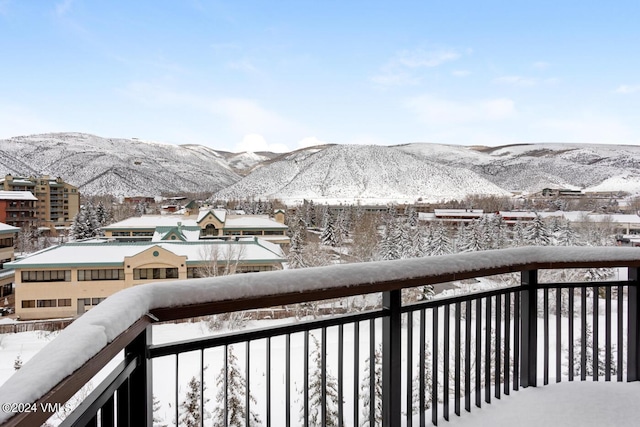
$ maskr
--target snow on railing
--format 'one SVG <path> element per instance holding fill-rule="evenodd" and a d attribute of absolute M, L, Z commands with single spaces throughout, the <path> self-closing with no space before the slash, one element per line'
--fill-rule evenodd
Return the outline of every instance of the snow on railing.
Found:
<path fill-rule="evenodd" d="M 531 269 L 596 266 L 640 266 L 640 253 L 636 248 L 599 247 L 525 247 L 404 260 L 374 262 L 282 271 L 155 283 L 136 286 L 116 293 L 75 321 L 29 361 L 0 387 L 0 402 L 35 402 L 64 379 L 81 367 L 127 329 L 151 311 L 177 307 L 186 307 L 216 302 L 249 300 L 258 301 L 280 295 L 298 295 L 297 301 L 315 299 L 320 292 L 340 290 L 339 295 L 344 296 L 399 289 L 431 283 Z M 13 414 L 0 412 L 0 423 L 5 421 Z"/>

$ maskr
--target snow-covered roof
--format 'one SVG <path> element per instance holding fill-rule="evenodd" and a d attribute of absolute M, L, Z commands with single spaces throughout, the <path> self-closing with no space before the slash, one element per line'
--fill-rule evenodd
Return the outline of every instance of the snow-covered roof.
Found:
<path fill-rule="evenodd" d="M 336 265 L 332 266 L 186 280 L 151 283 L 128 288 L 111 296 L 76 320 L 43 349 L 11 376 L 0 388 L 0 402 L 34 402 L 88 361 L 139 319 L 156 309 L 219 301 L 231 301 L 246 298 L 259 298 L 273 295 L 328 290 L 332 288 L 351 288 L 354 295 L 372 292 L 372 284 L 423 279 L 508 267 L 526 267 L 556 263 L 577 263 L 607 261 L 621 265 L 626 263 L 636 265 L 640 258 L 638 248 L 604 247 L 522 247 L 415 259 Z M 13 414 L 0 413 L 0 424 Z"/>
<path fill-rule="evenodd" d="M 39 200 L 29 191 L 12 191 L 0 190 L 0 200 L 16 200 L 35 201 Z"/>
<path fill-rule="evenodd" d="M 103 240 L 101 241 L 93 240 L 85 242 L 68 243 L 51 247 L 15 261 L 3 264 L 5 268 L 24 268 L 102 266 L 119 266 L 123 265 L 125 257 L 132 257 L 152 247 L 160 247 L 180 256 L 187 256 L 187 263 L 196 263 L 209 260 L 212 248 L 219 248 L 219 260 L 224 262 L 225 253 L 233 256 L 241 251 L 241 261 L 247 263 L 260 261 L 277 262 L 284 261 L 284 255 L 279 245 L 253 238 L 247 237 L 236 240 L 212 240 L 193 242 L 168 241 L 158 242 L 142 242 L 122 243 Z"/>
<path fill-rule="evenodd" d="M 197 218 L 196 223 L 200 223 L 202 219 L 204 219 L 209 213 L 213 213 L 220 222 L 225 223 L 226 218 L 226 214 L 227 214 L 225 210 L 217 209 L 201 209 Z"/>
<path fill-rule="evenodd" d="M 284 229 L 289 228 L 284 224 L 280 223 L 272 219 L 267 215 L 228 215 L 225 224 L 225 228 L 240 228 L 244 229 L 253 228 L 259 229 L 274 228 Z"/>
<path fill-rule="evenodd" d="M 5 223 L 1 223 L 0 221 L 0 234 L 16 233 L 20 231 L 20 228 L 9 225 Z"/>

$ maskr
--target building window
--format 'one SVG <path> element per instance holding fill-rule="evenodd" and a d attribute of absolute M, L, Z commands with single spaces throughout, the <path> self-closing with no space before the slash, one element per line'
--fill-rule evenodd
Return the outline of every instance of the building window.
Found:
<path fill-rule="evenodd" d="M 178 268 L 147 268 L 145 269 L 134 269 L 134 280 L 166 279 L 178 279 Z"/>
<path fill-rule="evenodd" d="M 134 231 L 133 233 L 132 231 L 132 236 L 141 237 L 152 237 L 154 233 L 153 231 Z"/>
<path fill-rule="evenodd" d="M 244 230 L 243 233 L 244 236 L 247 236 L 252 235 L 250 236 L 258 235 L 262 235 L 262 231 L 260 230 Z"/>
<path fill-rule="evenodd" d="M 270 271 L 277 270 L 272 266 L 251 266 L 245 265 L 243 266 L 239 266 L 236 268 L 236 272 L 239 273 L 250 273 L 255 272 Z"/>
<path fill-rule="evenodd" d="M 230 230 L 226 231 L 226 234 L 232 236 L 239 236 L 241 235 L 241 231 L 239 230 Z"/>
<path fill-rule="evenodd" d="M 131 235 L 129 231 L 115 231 L 110 234 L 114 237 L 130 236 Z"/>
<path fill-rule="evenodd" d="M 40 308 L 47 308 L 56 307 L 57 305 L 57 300 L 55 299 L 47 299 L 45 300 L 37 300 L 37 307 Z"/>
<path fill-rule="evenodd" d="M 87 281 L 110 280 L 124 280 L 124 269 L 94 269 L 92 270 L 78 270 L 78 281 Z"/>
<path fill-rule="evenodd" d="M 35 308 L 35 300 L 23 300 L 22 303 L 22 308 Z"/>
<path fill-rule="evenodd" d="M 264 235 L 284 235 L 284 231 L 282 230 L 265 230 L 264 233 Z"/>
<path fill-rule="evenodd" d="M 103 298 L 92 298 L 91 300 L 91 304 L 95 306 L 104 301 L 107 298 L 101 297 Z"/>
<path fill-rule="evenodd" d="M 58 299 L 58 307 L 70 307 L 71 305 L 71 299 Z"/>
<path fill-rule="evenodd" d="M 43 271 L 23 271 L 21 274 L 22 282 L 60 282 L 62 281 L 67 282 L 71 281 L 71 270 L 45 270 Z"/>
<path fill-rule="evenodd" d="M 213 224 L 208 224 L 204 229 L 202 234 L 205 236 L 214 236 L 218 235 L 218 232 Z"/>

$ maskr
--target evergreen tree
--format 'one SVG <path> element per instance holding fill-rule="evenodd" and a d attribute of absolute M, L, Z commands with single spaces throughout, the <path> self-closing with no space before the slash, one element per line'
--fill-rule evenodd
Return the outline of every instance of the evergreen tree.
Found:
<path fill-rule="evenodd" d="M 328 213 L 325 217 L 325 225 L 323 231 L 321 235 L 321 240 L 322 244 L 326 246 L 330 246 L 334 247 L 337 246 L 338 241 L 334 224 L 334 219 L 332 214 Z"/>
<path fill-rule="evenodd" d="M 81 209 L 75 216 L 72 223 L 70 231 L 71 233 L 71 237 L 75 240 L 79 240 L 86 239 L 91 237 L 91 231 L 89 225 L 87 221 L 85 210 Z"/>
<path fill-rule="evenodd" d="M 219 427 L 227 426 L 234 427 L 245 426 L 246 414 L 248 408 L 245 407 L 246 395 L 246 379 L 239 370 L 237 358 L 233 352 L 233 346 L 227 346 L 227 365 L 226 370 L 223 366 L 216 379 L 216 384 L 218 391 L 216 398 L 217 405 L 214 410 L 213 415 L 213 427 Z M 250 410 L 249 419 L 249 426 L 259 426 L 261 422 L 258 415 Z M 225 420 L 224 406 L 225 398 L 227 405 L 227 419 Z M 255 399 L 251 394 L 249 397 L 250 402 L 256 403 Z"/>
<path fill-rule="evenodd" d="M 363 400 L 363 419 L 361 423 L 361 427 L 370 427 L 377 426 L 382 424 L 382 350 L 380 344 L 374 354 L 374 369 L 371 373 L 371 355 L 365 360 L 365 372 L 360 386 L 361 392 L 361 400 Z M 370 417 L 373 408 L 373 425 L 370 424 Z M 373 390 L 371 387 L 371 375 L 373 375 Z"/>
<path fill-rule="evenodd" d="M 181 402 L 180 407 L 181 413 L 179 419 L 179 425 L 187 427 L 200 427 L 202 415 L 201 410 L 201 393 L 204 393 L 204 388 L 201 387 L 201 382 L 194 377 L 191 378 L 188 384 L 188 389 L 184 400 Z M 208 412 L 204 411 L 204 418 L 208 418 Z M 208 401 L 208 399 L 204 399 L 205 405 Z"/>
<path fill-rule="evenodd" d="M 545 223 L 540 215 L 536 215 L 536 216 L 525 228 L 525 239 L 528 244 L 536 246 L 546 246 L 550 244 L 552 235 L 551 234 Z"/>
<path fill-rule="evenodd" d="M 322 424 L 323 417 L 322 410 L 322 395 L 323 391 L 322 376 L 322 366 L 323 358 L 327 356 L 322 354 L 321 348 L 315 336 L 311 334 L 314 344 L 314 350 L 312 354 L 312 371 L 309 375 L 310 380 L 309 387 L 309 400 L 308 404 L 309 412 L 309 426 L 326 426 L 330 427 L 335 426 L 340 426 L 339 414 L 338 387 L 337 379 L 332 374 L 327 371 L 325 374 L 325 379 L 324 390 L 326 394 L 326 423 Z M 301 413 L 301 421 L 304 421 L 304 407 Z"/>
<path fill-rule="evenodd" d="M 291 234 L 290 239 L 290 245 L 288 254 L 288 258 L 289 268 L 295 269 L 296 268 L 302 268 L 306 267 L 303 254 L 304 248 L 304 242 L 303 233 L 306 232 L 298 227 L 291 227 L 290 230 Z"/>
<path fill-rule="evenodd" d="M 578 243 L 578 235 L 572 227 L 570 221 L 566 220 L 562 220 L 557 222 L 557 230 L 554 234 L 556 245 L 561 246 L 576 246 Z"/>
<path fill-rule="evenodd" d="M 518 247 L 526 245 L 525 228 L 524 224 L 519 220 L 512 226 L 511 238 L 511 242 L 512 246 Z"/>
<path fill-rule="evenodd" d="M 466 236 L 466 240 L 459 243 L 459 250 L 462 252 L 472 252 L 484 250 L 488 248 L 488 244 L 484 224 L 478 220 L 473 220 L 467 228 Z"/>
<path fill-rule="evenodd" d="M 431 354 L 429 350 L 425 348 L 425 358 L 423 362 L 424 374 L 423 380 L 424 388 L 424 397 L 425 407 L 420 409 L 420 360 L 418 363 L 416 374 L 413 379 L 412 388 L 412 412 L 415 414 L 424 409 L 429 409 L 431 405 L 432 387 L 432 383 Z"/>
<path fill-rule="evenodd" d="M 449 254 L 453 252 L 452 243 L 449 237 L 448 230 L 441 221 L 432 224 L 431 231 L 431 238 L 426 251 L 429 256 L 435 256 Z"/>

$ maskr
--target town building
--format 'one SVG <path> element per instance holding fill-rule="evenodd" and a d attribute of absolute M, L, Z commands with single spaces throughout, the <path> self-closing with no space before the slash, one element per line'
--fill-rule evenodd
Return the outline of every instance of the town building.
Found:
<path fill-rule="evenodd" d="M 0 188 L 6 191 L 29 191 L 37 198 L 36 211 L 37 226 L 48 228 L 53 232 L 70 226 L 73 219 L 80 209 L 80 195 L 77 188 L 63 181 L 61 177 L 53 178 L 47 175 L 39 177 L 15 177 L 9 174 L 0 180 Z"/>
<path fill-rule="evenodd" d="M 226 274 L 280 270 L 286 259 L 280 246 L 254 237 L 239 237 L 232 239 L 222 239 L 198 241 L 118 242 L 101 239 L 63 244 L 48 248 L 21 259 L 5 264 L 5 268 L 15 270 L 15 303 L 16 313 L 21 320 L 71 317 L 84 313 L 117 291 L 140 284 L 168 280 L 177 280 Z"/>
<path fill-rule="evenodd" d="M 14 270 L 7 270 L 4 268 L 4 264 L 12 261 L 15 259 L 14 248 L 15 240 L 20 229 L 18 228 L 4 223 L 0 223 L 0 299 L 12 293 L 14 274 Z"/>
<path fill-rule="evenodd" d="M 24 228 L 35 228 L 37 223 L 36 210 L 36 203 L 38 199 L 29 191 L 18 190 L 14 191 L 10 191 L 0 190 L 0 222 L 10 225 L 19 229 Z"/>
<path fill-rule="evenodd" d="M 277 210 L 272 218 L 267 215 L 260 215 L 230 214 L 224 209 L 197 209 L 192 205 L 193 209 L 186 209 L 185 214 L 161 215 L 145 215 L 138 217 L 132 217 L 117 223 L 111 224 L 102 228 L 106 237 L 123 242 L 129 242 L 150 241 L 154 242 L 169 241 L 197 241 L 211 239 L 226 239 L 244 236 L 258 237 L 260 239 L 285 246 L 289 244 L 287 233 L 288 228 L 285 224 L 285 215 L 283 210 Z"/>

